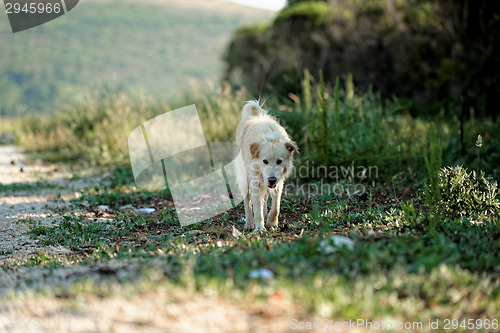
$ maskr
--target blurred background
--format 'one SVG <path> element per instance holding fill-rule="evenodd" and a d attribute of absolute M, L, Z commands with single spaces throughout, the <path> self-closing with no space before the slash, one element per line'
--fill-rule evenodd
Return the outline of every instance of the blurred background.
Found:
<path fill-rule="evenodd" d="M 62 105 L 81 99 L 91 93 L 110 94 L 120 92 L 130 94 L 142 94 L 165 102 L 189 87 L 190 82 L 220 81 L 224 67 L 222 55 L 233 31 L 242 25 L 258 22 L 267 22 L 274 16 L 272 11 L 246 7 L 222 0 L 168 1 L 143 1 L 139 3 L 130 1 L 97 1 L 88 0 L 80 2 L 76 9 L 55 20 L 32 29 L 12 34 L 4 9 L 0 15 L 0 34 L 2 49 L 2 57 L 0 63 L 0 110 L 3 117 L 55 111 Z"/>

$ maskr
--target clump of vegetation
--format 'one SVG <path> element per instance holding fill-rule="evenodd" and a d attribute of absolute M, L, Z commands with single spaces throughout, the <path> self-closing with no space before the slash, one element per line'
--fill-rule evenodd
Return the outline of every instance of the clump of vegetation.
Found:
<path fill-rule="evenodd" d="M 429 153 L 424 158 L 427 171 L 427 181 L 424 185 L 424 189 L 426 202 L 432 213 L 432 217 L 433 225 L 436 226 L 439 220 L 439 213 L 437 210 L 435 202 L 438 202 L 442 199 L 439 184 L 439 171 L 442 165 L 442 148 L 441 141 L 437 138 L 435 129 L 434 127 L 430 133 Z"/>
<path fill-rule="evenodd" d="M 496 199 L 499 193 L 498 190 L 497 182 L 490 179 L 486 178 L 484 172 L 469 171 L 460 165 L 455 167 L 444 167 L 439 172 L 439 187 L 441 200 L 436 204 L 439 212 L 444 216 L 452 218 L 465 217 L 471 217 L 479 215 L 492 214 L 499 211 L 500 207 L 500 200 Z"/>

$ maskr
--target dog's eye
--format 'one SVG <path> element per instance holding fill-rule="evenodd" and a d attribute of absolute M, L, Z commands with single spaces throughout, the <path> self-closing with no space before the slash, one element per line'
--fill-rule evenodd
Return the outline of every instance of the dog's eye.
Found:
<path fill-rule="evenodd" d="M 268 164 L 268 160 L 263 160 L 264 165 L 265 164 Z"/>
<path fill-rule="evenodd" d="M 282 160 L 277 160 L 277 163 L 278 165 L 282 163 Z"/>

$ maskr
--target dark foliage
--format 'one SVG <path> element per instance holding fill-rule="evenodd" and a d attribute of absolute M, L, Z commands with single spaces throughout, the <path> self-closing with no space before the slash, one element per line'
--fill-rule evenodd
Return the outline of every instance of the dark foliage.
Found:
<path fill-rule="evenodd" d="M 234 37 L 227 50 L 225 58 L 227 65 L 226 78 L 232 83 L 245 85 L 252 91 L 270 93 L 288 97 L 288 93 L 300 94 L 300 83 L 305 67 L 315 76 L 322 70 L 327 83 L 333 84 L 336 78 L 352 72 L 356 87 L 366 90 L 372 87 L 384 97 L 395 95 L 413 101 L 413 112 L 420 114 L 432 114 L 444 109 L 454 114 L 474 108 L 481 114 L 496 116 L 500 99 L 500 68 L 498 55 L 500 50 L 500 2 L 483 0 L 477 1 L 445 1 L 429 0 L 383 1 L 379 0 L 355 1 L 338 0 L 329 2 L 301 1 L 286 8 L 280 12 L 272 25 L 266 28 L 261 26 L 257 29 L 247 28 L 240 30 Z"/>

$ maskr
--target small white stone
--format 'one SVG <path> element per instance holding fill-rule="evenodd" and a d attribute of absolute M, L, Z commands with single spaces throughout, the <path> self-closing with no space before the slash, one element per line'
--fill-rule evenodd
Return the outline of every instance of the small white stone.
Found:
<path fill-rule="evenodd" d="M 250 272 L 249 275 L 250 278 L 254 278 L 269 279 L 273 279 L 274 277 L 274 273 L 268 269 L 266 268 L 258 268 L 260 269 L 255 269 Z"/>
<path fill-rule="evenodd" d="M 140 208 L 138 211 L 142 213 L 151 213 L 155 211 L 157 209 L 153 208 Z"/>
<path fill-rule="evenodd" d="M 348 237 L 336 235 L 331 235 L 330 238 L 332 242 L 335 247 L 340 247 L 345 246 L 349 249 L 353 249 L 354 245 L 354 241 Z"/>
<path fill-rule="evenodd" d="M 105 205 L 100 205 L 97 207 L 100 211 L 104 211 L 104 212 L 109 210 L 109 206 Z"/>
<path fill-rule="evenodd" d="M 348 248 L 349 249 L 353 249 L 354 245 L 354 243 L 350 238 L 343 236 L 336 235 L 332 235 L 331 234 L 330 239 L 324 239 L 319 242 L 319 250 L 326 254 L 330 254 L 335 252 L 340 248 L 344 246 Z"/>

